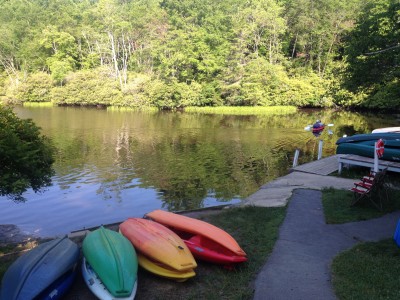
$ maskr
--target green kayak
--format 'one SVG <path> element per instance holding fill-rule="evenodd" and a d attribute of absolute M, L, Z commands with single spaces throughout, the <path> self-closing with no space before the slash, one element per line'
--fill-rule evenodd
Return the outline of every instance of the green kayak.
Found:
<path fill-rule="evenodd" d="M 111 295 L 117 298 L 122 298 L 132 296 L 133 291 L 135 293 L 137 277 L 138 263 L 136 252 L 129 240 L 119 233 L 102 227 L 88 234 L 84 239 L 82 247 L 84 258 L 100 279 L 103 284 Z M 94 285 L 90 287 L 90 281 L 88 285 L 96 295 L 96 289 Z"/>

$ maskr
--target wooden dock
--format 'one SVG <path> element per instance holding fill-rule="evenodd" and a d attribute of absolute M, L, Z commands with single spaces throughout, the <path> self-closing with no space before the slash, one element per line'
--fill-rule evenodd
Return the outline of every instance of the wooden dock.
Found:
<path fill-rule="evenodd" d="M 374 165 L 374 159 L 372 158 L 357 155 L 349 154 L 340 154 L 342 155 L 337 155 L 338 157 L 338 171 L 340 175 L 342 169 L 344 165 L 354 165 L 368 167 L 372 169 L 373 169 Z M 398 162 L 389 161 L 383 160 L 379 160 L 379 170 L 387 169 L 388 171 L 399 172 L 400 172 L 400 163 Z"/>
<path fill-rule="evenodd" d="M 308 163 L 297 166 L 291 169 L 292 171 L 296 171 L 326 176 L 336 171 L 338 171 L 339 166 L 338 159 L 338 155 L 335 155 L 324 158 Z"/>
<path fill-rule="evenodd" d="M 374 164 L 374 159 L 372 158 L 349 154 L 337 154 L 318 160 L 308 163 L 297 166 L 291 169 L 293 171 L 303 172 L 325 176 L 337 171 L 340 175 L 342 168 L 346 165 L 353 165 L 367 167 L 373 170 Z M 379 170 L 387 169 L 389 171 L 400 172 L 400 162 L 387 161 L 383 160 L 379 160 Z"/>

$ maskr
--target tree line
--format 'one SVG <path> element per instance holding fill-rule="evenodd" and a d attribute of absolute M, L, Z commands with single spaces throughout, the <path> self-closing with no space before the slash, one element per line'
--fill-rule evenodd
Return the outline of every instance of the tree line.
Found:
<path fill-rule="evenodd" d="M 396 0 L 141 0 L 0 0 L 0 98 L 6 102 L 52 102 L 59 105 L 94 105 L 134 107 L 154 106 L 165 109 L 182 108 L 189 106 L 251 106 L 294 105 L 300 107 L 329 107 L 398 109 L 400 93 L 398 60 L 400 56 L 400 2 Z"/>

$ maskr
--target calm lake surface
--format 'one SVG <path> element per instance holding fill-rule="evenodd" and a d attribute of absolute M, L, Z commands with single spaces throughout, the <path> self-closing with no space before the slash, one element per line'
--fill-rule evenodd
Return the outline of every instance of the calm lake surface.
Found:
<path fill-rule="evenodd" d="M 41 193 L 35 193 L 30 190 L 23 194 L 25 202 L 16 203 L 5 197 L 0 197 L 0 224 L 15 224 L 25 233 L 40 236 L 60 235 L 87 227 L 122 221 L 129 217 L 141 217 L 149 211 L 160 208 L 171 211 L 194 209 L 226 204 L 239 203 L 265 183 L 289 172 L 296 147 L 301 150 L 300 164 L 317 159 L 319 138 L 324 141 L 323 157 L 335 154 L 335 141 L 345 134 L 365 133 L 380 127 L 399 126 L 398 115 L 376 115 L 344 112 L 304 110 L 288 115 L 251 116 L 209 115 L 172 112 L 148 113 L 65 107 L 17 107 L 13 110 L 22 118 L 31 118 L 42 129 L 42 133 L 50 137 L 57 149 L 54 167 L 56 173 L 52 180 L 53 184 Z M 303 128 L 317 119 L 335 125 L 325 130 L 320 137 L 315 137 Z"/>

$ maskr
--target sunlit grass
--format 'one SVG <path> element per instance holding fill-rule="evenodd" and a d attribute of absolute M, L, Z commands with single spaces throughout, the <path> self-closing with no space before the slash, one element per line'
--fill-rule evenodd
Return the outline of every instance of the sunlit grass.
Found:
<path fill-rule="evenodd" d="M 160 110 L 156 107 L 142 106 L 144 107 L 126 107 L 112 106 L 108 106 L 107 109 L 107 111 L 111 111 L 128 112 L 147 112 L 154 113 L 159 111 Z"/>
<path fill-rule="evenodd" d="M 23 106 L 26 107 L 52 107 L 55 105 L 51 102 L 23 102 Z"/>
<path fill-rule="evenodd" d="M 242 106 L 225 106 L 221 107 L 186 107 L 184 111 L 190 113 L 213 114 L 239 115 L 281 115 L 292 114 L 297 112 L 297 108 L 293 106 L 280 106 L 262 107 L 254 106 L 256 107 Z"/>

